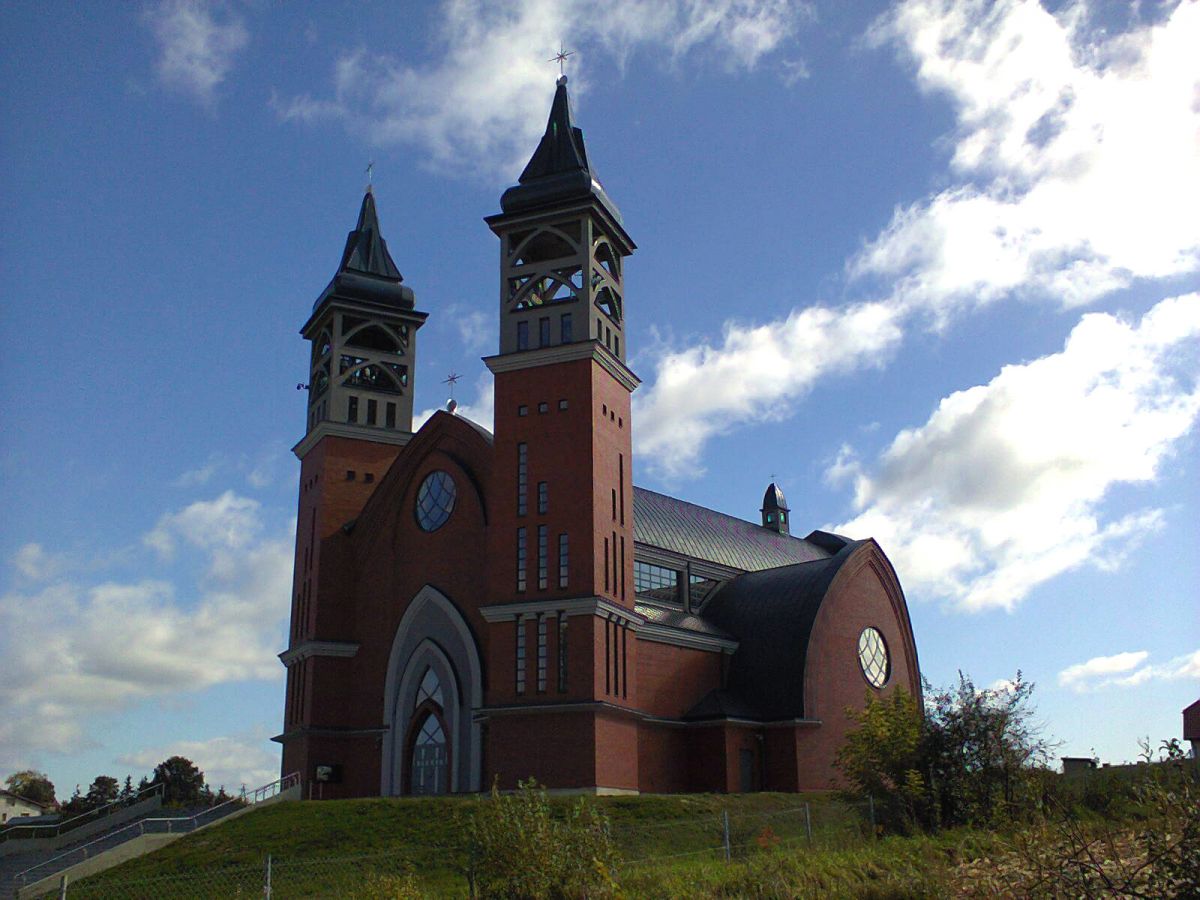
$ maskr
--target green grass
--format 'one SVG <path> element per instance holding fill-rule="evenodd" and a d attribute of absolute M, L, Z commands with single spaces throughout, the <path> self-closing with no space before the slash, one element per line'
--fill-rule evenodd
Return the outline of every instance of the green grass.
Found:
<path fill-rule="evenodd" d="M 843 805 L 829 795 L 761 794 L 741 795 L 669 795 L 594 799 L 608 814 L 623 861 L 617 877 L 630 897 L 760 896 L 926 896 L 948 859 L 960 854 L 942 839 L 873 839 L 863 811 Z M 161 850 L 72 885 L 71 897 L 220 897 L 261 895 L 265 858 L 272 856 L 272 883 L 276 897 L 395 896 L 394 885 L 410 872 L 424 895 L 465 896 L 461 819 L 479 800 L 472 798 L 432 799 L 381 799 L 279 803 L 176 841 Z M 723 813 L 730 816 L 732 863 L 724 863 Z M 576 799 L 556 796 L 551 802 L 556 811 L 564 811 Z M 803 806 L 807 803 L 813 836 L 810 844 Z"/>

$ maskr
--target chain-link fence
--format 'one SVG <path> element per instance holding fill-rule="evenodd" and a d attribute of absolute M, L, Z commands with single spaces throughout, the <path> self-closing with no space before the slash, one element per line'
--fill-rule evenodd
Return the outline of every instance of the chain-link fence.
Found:
<path fill-rule="evenodd" d="M 407 842 L 389 851 L 357 856 L 294 858 L 272 855 L 253 865 L 213 866 L 149 878 L 122 878 L 116 870 L 54 887 L 48 895 L 91 900 L 140 900 L 144 898 L 310 897 L 383 898 L 466 895 L 466 846 L 438 846 Z M 612 836 L 622 858 L 618 873 L 634 874 L 658 867 L 672 869 L 689 865 L 692 860 L 740 862 L 759 854 L 861 846 L 875 835 L 872 801 L 847 803 L 830 799 L 810 802 L 799 801 L 794 807 L 762 812 L 711 812 L 660 821 L 623 821 L 618 812 L 612 816 Z"/>

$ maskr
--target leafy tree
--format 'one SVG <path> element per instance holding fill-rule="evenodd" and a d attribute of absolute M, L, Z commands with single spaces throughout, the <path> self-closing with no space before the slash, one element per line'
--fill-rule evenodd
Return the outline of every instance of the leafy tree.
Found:
<path fill-rule="evenodd" d="M 124 803 L 128 803 L 131 802 L 135 792 L 132 783 L 131 775 L 127 775 L 119 795 L 119 799 Z"/>
<path fill-rule="evenodd" d="M 880 699 L 868 691 L 865 707 L 861 710 L 848 709 L 847 713 L 857 727 L 849 733 L 836 758 L 836 765 L 858 792 L 867 794 L 877 800 L 877 812 L 884 822 L 903 831 L 908 831 L 916 824 L 926 804 L 926 784 L 920 773 L 923 729 L 921 712 L 916 700 L 903 689 L 899 689 Z"/>
<path fill-rule="evenodd" d="M 23 770 L 8 776 L 5 781 L 6 789 L 12 793 L 31 801 L 48 806 L 56 803 L 54 786 L 45 773 L 38 772 L 33 770 Z"/>
<path fill-rule="evenodd" d="M 86 801 L 89 806 L 95 808 L 117 800 L 119 793 L 119 782 L 115 777 L 100 775 L 95 778 L 86 795 Z"/>
<path fill-rule="evenodd" d="M 80 786 L 76 785 L 73 793 L 69 800 L 61 806 L 62 813 L 69 817 L 76 816 L 86 812 L 91 808 L 86 799 L 81 792 Z"/>
<path fill-rule="evenodd" d="M 977 689 L 971 678 L 960 672 L 957 686 L 932 692 L 927 685 L 925 725 L 922 752 L 921 771 L 929 776 L 934 806 L 934 824 L 982 824 L 1002 820 L 1035 808 L 1036 772 L 1047 765 L 1053 745 L 1041 736 L 1031 700 L 1034 684 L 1024 680 L 1020 671 L 1004 689 Z"/>
<path fill-rule="evenodd" d="M 190 759 L 176 755 L 156 765 L 151 783 L 164 785 L 163 803 L 172 803 L 184 805 L 199 803 L 206 788 L 204 775 Z"/>

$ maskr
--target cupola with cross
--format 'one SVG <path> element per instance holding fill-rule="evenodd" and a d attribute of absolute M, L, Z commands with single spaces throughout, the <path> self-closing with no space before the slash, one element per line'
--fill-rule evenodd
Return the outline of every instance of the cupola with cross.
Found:
<path fill-rule="evenodd" d="M 773 480 L 765 491 L 761 511 L 763 527 L 770 529 L 784 535 L 790 534 L 790 528 L 788 518 L 790 510 L 787 505 L 785 495 Z"/>
<path fill-rule="evenodd" d="M 415 310 L 415 292 L 406 285 L 382 238 L 372 189 L 368 185 L 355 228 L 349 233 L 338 271 L 314 304 L 313 312 L 300 333 L 311 342 L 307 436 L 313 439 L 326 432 L 386 443 L 406 443 L 412 429 L 413 392 L 412 377 L 415 370 L 416 332 L 428 314 Z"/>
<path fill-rule="evenodd" d="M 500 352 L 506 354 L 590 340 L 603 344 L 618 360 L 625 358 L 622 260 L 636 248 L 623 226 L 620 212 L 605 192 L 589 163 L 581 130 L 572 124 L 566 75 L 559 79 L 545 133 L 516 185 L 507 190 L 501 198 L 502 213 L 486 220 L 501 241 Z"/>

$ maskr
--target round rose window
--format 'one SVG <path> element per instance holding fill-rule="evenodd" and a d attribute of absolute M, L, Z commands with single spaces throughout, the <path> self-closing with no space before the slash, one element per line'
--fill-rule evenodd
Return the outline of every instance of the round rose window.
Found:
<path fill-rule="evenodd" d="M 887 647 L 882 635 L 876 628 L 868 626 L 861 632 L 858 644 L 858 655 L 861 668 L 867 681 L 876 688 L 880 688 L 886 684 L 890 674 L 890 665 Z"/>
<path fill-rule="evenodd" d="M 451 476 L 445 471 L 439 470 L 428 475 L 422 483 L 417 494 L 415 513 L 417 521 L 421 528 L 428 532 L 436 531 L 449 519 L 454 507 L 456 496 L 456 486 Z"/>

